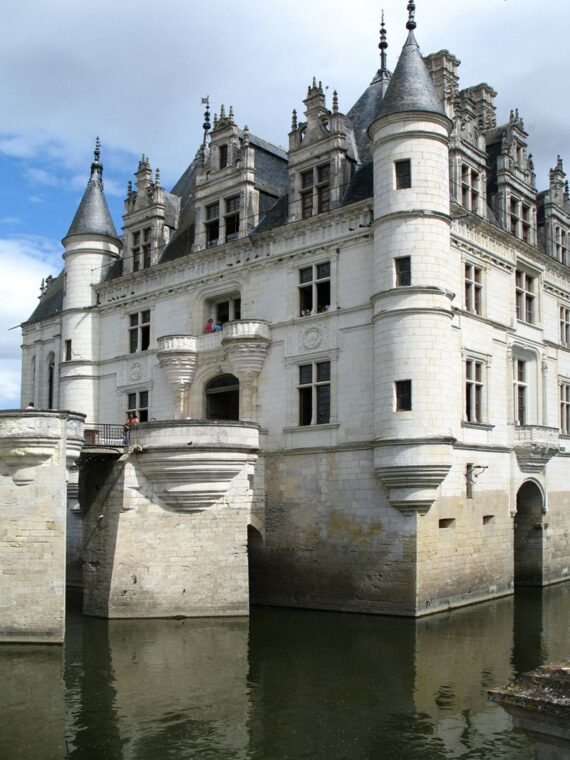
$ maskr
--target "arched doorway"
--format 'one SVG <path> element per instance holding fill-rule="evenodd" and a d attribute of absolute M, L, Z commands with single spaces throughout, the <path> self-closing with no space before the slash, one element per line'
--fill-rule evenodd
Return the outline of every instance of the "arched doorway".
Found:
<path fill-rule="evenodd" d="M 225 374 L 212 379 L 206 386 L 205 392 L 206 396 L 206 418 L 212 420 L 239 420 L 239 382 L 237 378 L 230 374 Z"/>
<path fill-rule="evenodd" d="M 520 488 L 517 494 L 517 510 L 514 522 L 514 575 L 515 585 L 522 586 L 539 586 L 543 584 L 543 531 L 542 520 L 544 497 L 538 485 L 532 481 L 526 481 Z"/>

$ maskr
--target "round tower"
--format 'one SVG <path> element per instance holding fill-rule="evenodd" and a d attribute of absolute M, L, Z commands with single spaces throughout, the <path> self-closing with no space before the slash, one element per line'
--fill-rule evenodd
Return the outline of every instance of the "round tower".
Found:
<path fill-rule="evenodd" d="M 60 367 L 60 408 L 87 414 L 87 421 L 96 421 L 97 397 L 97 362 L 99 358 L 99 330 L 98 315 L 95 309 L 97 299 L 94 286 L 103 280 L 110 264 L 120 257 L 121 243 L 114 226 L 104 193 L 102 175 L 103 167 L 100 161 L 100 143 L 97 137 L 90 178 L 79 206 L 68 232 L 62 242 L 64 246 L 64 286 L 62 317 L 62 351 Z"/>
<path fill-rule="evenodd" d="M 453 370 L 451 293 L 448 289 L 451 267 L 450 252 L 449 136 L 452 125 L 438 97 L 414 36 L 414 3 L 410 2 L 407 39 L 376 117 L 369 127 L 374 166 L 374 217 L 375 292 L 372 299 L 374 308 L 376 471 L 393 505 L 405 510 L 426 511 L 434 500 L 437 488 L 450 468 L 453 439 L 452 435 L 460 385 Z"/>

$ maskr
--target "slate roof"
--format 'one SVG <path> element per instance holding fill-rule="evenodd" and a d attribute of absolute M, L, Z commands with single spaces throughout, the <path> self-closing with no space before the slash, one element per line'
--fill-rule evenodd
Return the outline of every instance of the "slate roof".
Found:
<path fill-rule="evenodd" d="M 414 34 L 410 31 L 401 53 L 396 67 L 385 95 L 376 114 L 376 118 L 378 118 L 397 113 L 414 112 L 428 112 L 446 115 L 430 75 L 424 62 Z"/>
<path fill-rule="evenodd" d="M 102 176 L 102 165 L 95 161 L 91 168 L 91 176 L 79 206 L 66 236 L 82 234 L 94 234 L 119 239 L 104 194 Z"/>
<path fill-rule="evenodd" d="M 352 129 L 358 150 L 358 158 L 361 163 L 365 163 L 371 159 L 371 143 L 367 131 L 369 126 L 376 117 L 390 81 L 390 73 L 379 70 L 368 87 L 352 107 L 347 114 L 347 118 Z"/>
<path fill-rule="evenodd" d="M 42 321 L 56 315 L 61 312 L 63 305 L 63 286 L 64 276 L 63 271 L 49 283 L 35 310 L 29 318 L 24 324 L 30 324 Z"/>

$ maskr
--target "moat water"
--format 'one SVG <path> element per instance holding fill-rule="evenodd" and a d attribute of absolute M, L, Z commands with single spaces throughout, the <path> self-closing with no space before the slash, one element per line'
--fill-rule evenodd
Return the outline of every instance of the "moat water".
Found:
<path fill-rule="evenodd" d="M 69 604 L 65 647 L 0 646 L 0 759 L 5 760 L 183 760 L 194 757 L 203 760 L 369 760 L 437 760 L 448 758 L 531 760 L 534 748 L 525 736 L 512 730 L 511 720 L 501 708 L 487 700 L 487 688 L 505 684 L 518 673 L 570 656 L 570 583 L 541 590 L 527 589 L 513 597 L 417 621 L 371 616 L 254 607 L 250 619 L 107 621 L 83 617 Z"/>

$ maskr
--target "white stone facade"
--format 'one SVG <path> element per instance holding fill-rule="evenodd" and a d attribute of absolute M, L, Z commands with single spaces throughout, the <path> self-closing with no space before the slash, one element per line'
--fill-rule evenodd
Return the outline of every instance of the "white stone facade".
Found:
<path fill-rule="evenodd" d="M 400 112 L 378 113 L 365 135 L 356 136 L 359 112 L 329 111 L 317 83 L 308 89 L 306 123 L 293 122 L 288 155 L 242 130 L 224 113 L 171 196 L 151 180 L 147 162 L 137 174 L 139 188 L 127 198 L 121 270 L 117 269 L 118 241 L 77 232 L 65 238 L 65 293 L 60 310 L 47 310 L 24 325 L 22 402 L 86 413 L 88 423 L 122 423 L 134 408 L 143 422 L 84 518 L 97 537 L 84 553 L 88 612 L 101 615 L 246 614 L 248 601 L 331 609 L 420 615 L 512 592 L 514 582 L 551 583 L 567 579 L 570 571 L 570 257 L 562 242 L 570 232 L 570 204 L 566 190 L 557 191 L 562 163 L 550 175 L 550 192 L 537 194 L 522 121 L 516 114 L 501 128 L 494 121 L 493 91 L 486 85 L 458 91 L 455 57 L 440 52 L 426 60 L 442 105 L 438 113 L 421 104 Z M 187 470 L 171 477 L 136 462 L 138 435 L 146 458 L 156 435 L 164 447 L 183 421 L 225 417 L 259 425 L 259 452 L 240 466 L 208 510 L 170 514 L 160 489 L 185 488 Z M 139 267 L 132 245 L 152 215 L 152 240 L 167 246 Z M 405 85 L 403 69 L 394 73 L 386 98 Z M 204 334 L 207 319 L 223 321 L 222 331 Z M 497 179 L 487 173 L 485 149 L 494 157 Z M 195 193 L 182 186 L 195 171 Z M 100 282 L 84 277 L 99 266 Z M 170 196 L 174 222 L 166 230 Z M 288 195 L 280 221 L 271 221 Z M 106 568 L 93 580 L 93 566 Z"/>

